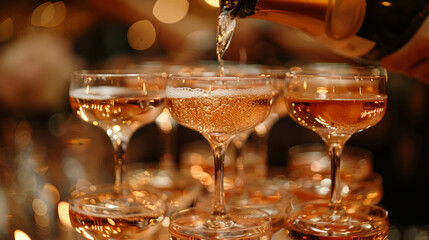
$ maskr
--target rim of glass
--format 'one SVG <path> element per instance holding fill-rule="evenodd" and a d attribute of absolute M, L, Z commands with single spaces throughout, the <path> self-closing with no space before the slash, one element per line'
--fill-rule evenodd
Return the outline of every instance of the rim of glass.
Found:
<path fill-rule="evenodd" d="M 75 76 L 86 77 L 106 77 L 127 76 L 157 76 L 166 77 L 169 75 L 165 72 L 161 72 L 157 73 L 153 72 L 149 72 L 136 69 L 104 69 L 102 70 L 77 70 L 73 72 L 74 77 Z"/>
<path fill-rule="evenodd" d="M 347 209 L 350 205 L 350 209 L 354 209 L 354 212 L 356 212 L 360 209 L 368 209 L 374 210 L 380 213 L 380 216 L 373 216 L 358 223 L 359 225 L 363 224 L 367 222 L 378 222 L 387 220 L 388 222 L 388 212 L 385 208 L 375 205 L 355 205 L 351 203 L 350 204 L 344 203 L 345 208 L 347 213 Z M 327 210 L 330 203 L 329 200 L 316 200 L 312 201 L 298 203 L 293 205 L 286 214 L 285 218 L 295 218 L 293 214 L 292 214 L 299 206 L 301 209 L 305 209 L 312 205 L 314 206 L 323 205 Z M 310 223 L 314 221 L 310 219 L 304 219 L 300 218 L 301 223 L 302 222 L 306 222 Z M 352 223 L 348 223 L 346 224 L 350 224 Z M 337 223 L 332 223 L 335 224 Z"/>
<path fill-rule="evenodd" d="M 345 80 L 350 79 L 356 80 L 356 78 L 362 79 L 387 78 L 387 71 L 384 67 L 380 66 L 372 65 L 362 65 L 346 63 L 314 63 L 310 64 L 306 64 L 293 66 L 288 69 L 290 70 L 286 72 L 286 77 L 297 77 L 320 78 L 343 79 Z"/>
<path fill-rule="evenodd" d="M 193 80 L 204 81 L 238 81 L 257 80 L 270 80 L 270 76 L 269 75 L 259 74 L 252 74 L 234 75 L 220 76 L 206 75 L 208 76 L 202 75 L 181 75 L 174 74 L 169 76 L 168 75 L 168 80 L 177 80 L 181 81 L 185 80 L 189 81 Z"/>
<path fill-rule="evenodd" d="M 76 186 L 72 188 L 70 192 L 71 192 L 70 196 L 73 197 L 77 195 L 85 195 L 98 192 L 117 192 L 117 189 L 126 190 L 127 192 L 138 191 L 144 191 L 148 193 L 150 195 L 157 196 L 160 194 L 150 187 L 142 185 L 136 188 L 134 188 L 127 184 L 122 184 L 118 186 L 114 184 L 92 184 L 90 185 Z"/>
<path fill-rule="evenodd" d="M 175 223 L 174 218 L 178 216 L 183 214 L 187 214 L 188 212 L 192 213 L 194 211 L 201 211 L 207 213 L 207 216 L 210 216 L 211 211 L 201 207 L 192 207 L 194 208 L 190 208 L 182 210 L 181 210 L 172 214 L 170 218 L 170 222 L 169 229 L 175 226 L 176 226 L 182 229 L 186 229 L 191 231 L 193 230 L 197 230 L 196 235 L 201 235 L 197 233 L 200 232 L 211 232 L 215 231 L 219 233 L 228 232 L 232 231 L 231 230 L 230 228 L 222 229 L 218 229 L 216 228 L 212 229 L 210 228 L 206 229 L 200 228 L 196 228 L 194 225 L 188 226 L 181 225 L 177 223 Z M 264 212 L 264 211 L 254 207 L 250 206 L 243 206 L 239 207 L 231 207 L 231 209 L 227 212 L 229 213 L 233 212 L 234 208 L 236 210 L 246 209 L 251 210 L 256 210 L 263 214 L 264 216 L 260 215 L 260 219 L 267 218 L 270 220 L 268 221 L 264 221 L 262 224 L 243 228 L 240 228 L 240 231 L 244 231 L 256 228 L 266 227 L 271 229 L 271 222 L 272 220 L 268 213 Z"/>

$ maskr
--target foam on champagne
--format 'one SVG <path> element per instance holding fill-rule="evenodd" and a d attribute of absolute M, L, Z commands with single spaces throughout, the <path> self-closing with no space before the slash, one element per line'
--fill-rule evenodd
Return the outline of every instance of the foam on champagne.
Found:
<path fill-rule="evenodd" d="M 182 87 L 176 88 L 167 86 L 166 90 L 166 94 L 168 98 L 191 98 L 210 97 L 214 97 L 218 98 L 223 97 L 228 97 L 244 95 L 272 95 L 272 88 L 269 86 L 256 87 L 252 88 L 238 89 L 216 89 L 211 91 L 204 89 L 194 89 L 186 87 Z"/>
<path fill-rule="evenodd" d="M 77 99 L 96 100 L 103 100 L 112 98 L 123 97 L 135 97 L 144 96 L 150 94 L 146 94 L 141 90 L 126 87 L 106 86 L 96 86 L 98 87 L 82 88 L 72 89 L 69 94 L 71 98 L 72 97 Z"/>

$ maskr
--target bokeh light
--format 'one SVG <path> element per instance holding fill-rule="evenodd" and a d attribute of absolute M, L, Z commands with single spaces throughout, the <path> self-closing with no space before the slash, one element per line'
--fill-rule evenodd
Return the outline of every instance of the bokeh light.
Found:
<path fill-rule="evenodd" d="M 31 24 L 34 26 L 42 26 L 42 16 L 43 14 L 45 18 L 48 17 L 49 14 L 44 14 L 44 12 L 52 3 L 48 1 L 48 2 L 43 3 L 34 9 L 34 10 L 31 16 Z M 49 8 L 48 11 L 46 12 L 49 12 Z"/>
<path fill-rule="evenodd" d="M 31 240 L 31 239 L 26 233 L 21 230 L 17 229 L 19 230 L 15 230 L 14 232 L 14 236 L 15 240 Z"/>
<path fill-rule="evenodd" d="M 33 12 L 31 18 L 31 23 L 33 26 L 50 27 L 55 27 L 62 23 L 64 20 L 66 16 L 66 9 L 65 4 L 61 1 L 53 3 L 52 4 L 49 0 L 48 2 L 43 3 L 36 8 Z"/>
<path fill-rule="evenodd" d="M 48 14 L 47 10 L 49 9 L 46 9 L 44 13 L 43 12 L 42 17 L 46 14 L 49 17 L 50 21 L 46 22 L 45 27 L 55 27 L 62 23 L 64 20 L 66 16 L 66 9 L 65 4 L 61 1 L 57 2 L 56 2 L 50 5 L 49 12 Z"/>
<path fill-rule="evenodd" d="M 219 6 L 219 0 L 205 0 L 206 3 L 210 6 L 214 7 L 219 8 L 220 4 Z"/>
<path fill-rule="evenodd" d="M 48 183 L 44 185 L 43 191 L 43 195 L 53 203 L 57 203 L 58 202 L 60 198 L 60 194 L 58 190 L 53 184 Z"/>
<path fill-rule="evenodd" d="M 156 39 L 156 33 L 155 29 L 153 25 L 150 21 L 146 20 L 140 20 L 142 21 L 138 21 L 131 25 L 128 31 L 127 35 L 128 41 L 131 47 L 136 50 L 144 50 L 152 46 Z"/>
<path fill-rule="evenodd" d="M 32 207 L 35 214 L 38 215 L 42 216 L 46 215 L 48 211 L 48 207 L 44 201 L 40 199 L 34 199 L 32 203 Z"/>
<path fill-rule="evenodd" d="M 13 20 L 9 17 L 2 22 L 0 22 L 0 43 L 8 40 L 13 36 L 14 32 L 14 25 Z"/>
<path fill-rule="evenodd" d="M 183 19 L 186 15 L 188 11 L 189 7 L 189 4 L 187 0 L 157 0 L 155 4 L 154 3 L 153 12 L 154 16 L 160 21 L 164 23 L 168 23 L 169 24 L 178 22 Z"/>
<path fill-rule="evenodd" d="M 72 227 L 69 216 L 69 203 L 64 201 L 60 201 L 58 205 L 58 214 L 60 221 L 64 226 L 68 227 Z"/>

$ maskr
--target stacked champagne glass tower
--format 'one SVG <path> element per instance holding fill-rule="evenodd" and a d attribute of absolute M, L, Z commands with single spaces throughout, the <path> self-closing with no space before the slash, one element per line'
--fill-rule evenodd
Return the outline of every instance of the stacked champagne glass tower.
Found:
<path fill-rule="evenodd" d="M 87 239 L 145 239 L 168 238 L 177 240 L 194 239 L 371 239 L 387 239 L 389 228 L 387 211 L 376 205 L 382 197 L 381 177 L 371 172 L 371 153 L 364 149 L 344 146 L 347 140 L 355 133 L 373 126 L 383 118 L 387 106 L 386 83 L 386 71 L 379 67 L 366 67 L 343 64 L 326 63 L 298 66 L 285 71 L 259 70 L 255 73 L 235 72 L 221 75 L 212 71 L 203 71 L 172 74 L 137 71 L 80 71 L 75 73 L 69 92 L 71 108 L 81 119 L 104 130 L 111 140 L 115 155 L 115 184 L 80 186 L 70 193 L 70 219 L 75 230 Z M 200 133 L 209 143 L 214 163 L 213 192 L 199 196 L 194 195 L 178 208 L 177 202 L 190 197 L 186 191 L 174 191 L 175 203 L 164 195 L 172 195 L 167 190 L 156 186 L 143 175 L 134 174 L 132 178 L 125 178 L 125 150 L 132 135 L 138 128 L 153 122 L 163 112 L 170 115 L 179 124 Z M 288 187 L 276 183 L 272 178 L 256 181 L 244 173 L 245 154 L 234 155 L 236 163 L 234 190 L 226 196 L 224 180 L 225 154 L 230 142 L 236 149 L 235 153 L 242 153 L 248 134 L 262 124 L 269 130 L 278 117 L 287 112 L 297 123 L 317 133 L 326 145 L 302 145 L 291 148 L 287 172 Z M 156 235 L 163 229 L 168 233 Z"/>

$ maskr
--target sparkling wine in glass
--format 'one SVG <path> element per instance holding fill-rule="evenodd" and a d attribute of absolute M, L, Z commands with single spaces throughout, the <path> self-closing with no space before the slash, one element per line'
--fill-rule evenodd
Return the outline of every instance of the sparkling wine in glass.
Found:
<path fill-rule="evenodd" d="M 292 191 L 299 201 L 305 201 L 323 199 L 329 199 L 330 187 L 330 159 L 324 144 L 311 144 L 297 145 L 289 149 L 288 154 L 289 156 L 286 170 L 288 178 L 291 182 L 291 186 L 288 190 Z M 349 204 L 354 203 L 354 204 L 375 205 L 379 203 L 383 196 L 383 180 L 381 175 L 373 172 L 372 153 L 368 150 L 363 148 L 352 146 L 345 146 L 342 156 L 341 163 L 341 199 Z"/>
<path fill-rule="evenodd" d="M 215 180 L 214 203 L 211 211 L 203 208 L 194 208 L 181 211 L 172 215 L 169 230 L 172 239 L 265 239 L 271 235 L 270 219 L 267 213 L 253 208 L 232 208 L 228 210 L 226 205 L 223 180 L 224 180 L 224 159 L 226 150 L 231 140 L 234 136 L 255 126 L 265 120 L 270 112 L 273 91 L 271 81 L 266 76 L 230 77 L 209 76 L 203 74 L 196 76 L 170 76 L 167 81 L 166 96 L 166 104 L 173 118 L 180 124 L 186 127 L 199 132 L 206 138 L 210 145 L 213 153 L 215 164 Z"/>
<path fill-rule="evenodd" d="M 146 189 L 131 189 L 125 186 L 121 186 L 121 191 L 119 191 L 114 184 L 107 184 L 105 185 L 94 185 L 78 188 L 72 192 L 70 197 L 69 214 L 71 223 L 76 231 L 88 239 L 136 239 L 151 235 L 158 230 L 161 222 L 164 218 L 166 206 L 164 201 L 154 194 Z"/>
<path fill-rule="evenodd" d="M 263 122 L 251 129 L 240 133 L 232 139 L 231 143 L 233 148 L 235 171 L 235 183 L 231 195 L 227 200 L 228 205 L 233 206 L 248 205 L 263 210 L 268 213 L 271 219 L 273 233 L 278 231 L 283 228 L 283 219 L 285 211 L 285 207 L 290 200 L 286 193 L 273 184 L 266 176 L 268 170 L 267 165 L 267 147 L 269 131 L 277 120 L 286 113 L 286 106 L 284 105 L 283 94 L 284 81 L 286 70 L 282 68 L 269 68 L 259 70 L 270 76 L 272 81 L 273 91 L 272 107 L 269 115 Z M 255 169 L 246 169 L 246 164 L 250 159 L 247 158 L 251 155 L 246 154 L 246 144 L 250 134 L 254 133 L 254 145 L 257 159 Z"/>
<path fill-rule="evenodd" d="M 349 208 L 341 199 L 341 187 L 340 166 L 343 149 L 346 142 L 353 134 L 371 127 L 378 123 L 384 116 L 387 104 L 387 95 L 386 91 L 387 77 L 386 70 L 380 67 L 356 66 L 345 64 L 326 63 L 292 68 L 285 81 L 285 99 L 289 114 L 294 121 L 318 134 L 325 143 L 331 160 L 331 179 L 330 200 L 320 204 L 309 204 L 308 207 L 295 208 L 286 219 L 286 227 L 291 232 L 290 236 L 295 239 L 360 239 L 384 239 L 387 235 L 388 229 L 387 216 L 383 224 L 374 223 L 369 219 L 376 218 L 374 213 L 376 206 L 362 206 L 360 210 Z M 307 209 L 312 209 L 309 213 Z"/>
<path fill-rule="evenodd" d="M 158 198 L 156 194 L 146 190 L 131 189 L 123 181 L 124 164 L 126 147 L 133 133 L 142 126 L 152 122 L 164 109 L 165 88 L 166 76 L 162 74 L 146 74 L 130 71 L 109 71 L 79 71 L 74 73 L 69 92 L 69 100 L 73 111 L 83 120 L 104 130 L 111 140 L 115 154 L 114 158 L 115 164 L 115 183 L 104 185 L 92 185 L 85 188 L 79 188 L 72 192 L 70 203 L 70 218 L 73 225 L 78 232 L 89 239 L 111 239 L 136 238 L 158 224 L 163 218 L 165 213 L 165 203 Z"/>

